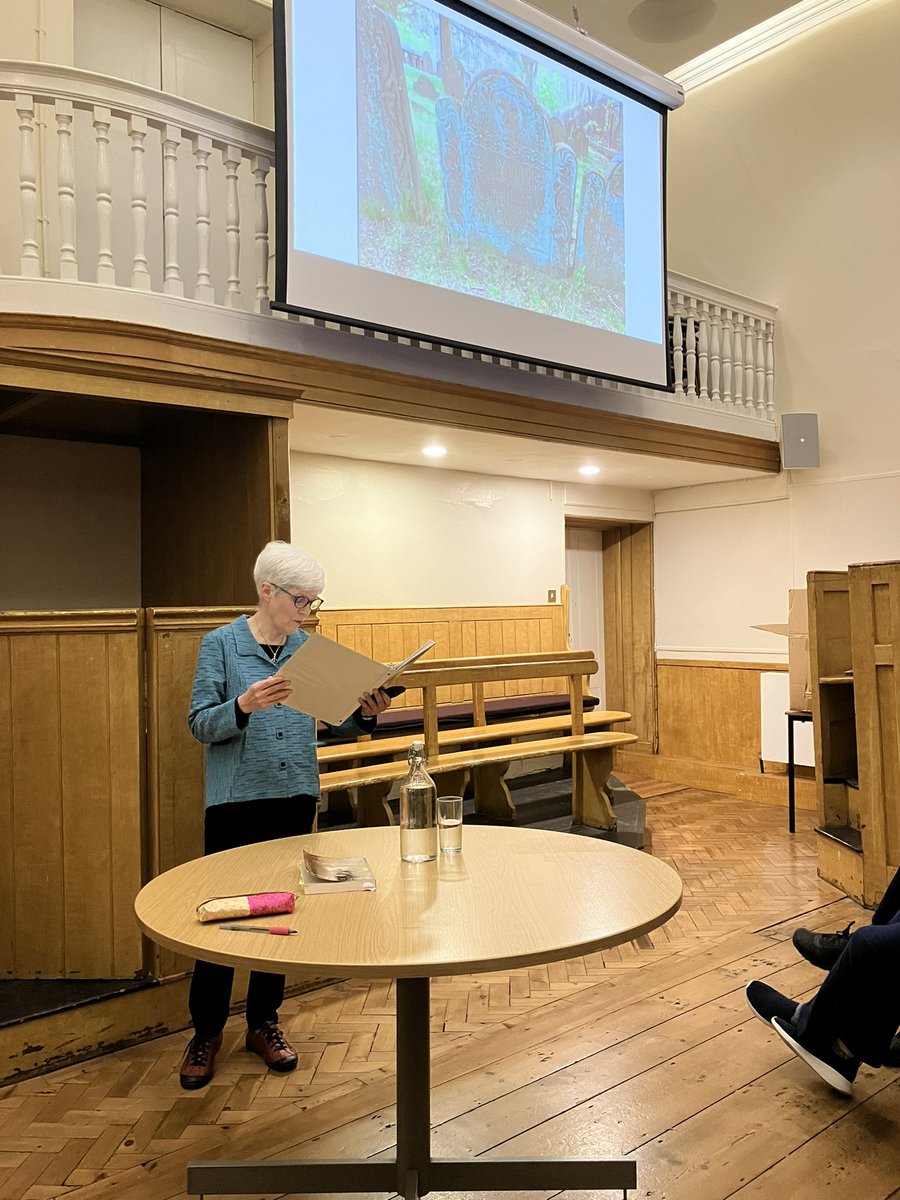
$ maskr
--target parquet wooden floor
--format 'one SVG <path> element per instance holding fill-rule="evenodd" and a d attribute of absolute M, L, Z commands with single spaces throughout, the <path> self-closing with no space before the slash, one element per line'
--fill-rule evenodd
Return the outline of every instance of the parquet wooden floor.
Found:
<path fill-rule="evenodd" d="M 792 995 L 807 995 L 820 977 L 789 945 L 797 924 L 833 929 L 864 914 L 816 876 L 811 814 L 799 812 L 797 836 L 786 834 L 786 812 L 694 790 L 632 780 L 629 785 L 646 797 L 654 853 L 674 865 L 685 881 L 685 906 L 667 926 L 633 944 L 567 962 L 503 973 L 435 980 L 432 989 L 432 1061 L 434 1145 L 437 1155 L 622 1154 L 637 1157 L 639 1185 L 633 1196 L 665 1200 L 884 1200 L 900 1198 L 900 1074 L 863 1068 L 852 1101 L 841 1100 L 787 1052 L 745 1008 L 745 981 L 762 976 Z M 188 1034 L 177 1034 L 0 1090 L 0 1195 L 1 1199 L 164 1200 L 183 1197 L 185 1165 L 197 1159 L 369 1155 L 389 1151 L 393 1145 L 394 1031 L 392 987 L 374 979 L 331 986 L 286 1002 L 281 1018 L 301 1058 L 296 1073 L 275 1077 L 242 1049 L 241 1018 L 231 1018 L 215 1080 L 201 1093 L 184 1093 L 177 1083 L 177 1065 Z"/>

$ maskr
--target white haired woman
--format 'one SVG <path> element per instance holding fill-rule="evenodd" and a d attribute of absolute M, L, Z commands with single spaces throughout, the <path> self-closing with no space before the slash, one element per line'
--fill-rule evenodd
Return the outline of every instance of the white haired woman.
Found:
<path fill-rule="evenodd" d="M 208 854 L 252 843 L 311 832 L 319 796 L 315 719 L 284 705 L 292 685 L 278 674 L 278 668 L 308 637 L 300 625 L 320 607 L 325 578 L 321 564 L 297 547 L 283 542 L 269 542 L 259 554 L 253 571 L 259 605 L 249 618 L 244 616 L 205 635 L 200 647 L 188 719 L 192 735 L 206 746 L 204 852 Z M 234 970 L 228 966 L 197 961 L 192 978 L 189 1005 L 194 1032 L 180 1067 L 180 1085 L 190 1091 L 205 1086 L 212 1077 L 230 1004 Z M 284 995 L 284 976 L 253 971 L 248 986 L 246 1048 L 260 1056 L 269 1068 L 282 1073 L 296 1068 L 298 1058 L 278 1026 L 278 1011 Z M 379 691 L 361 698 L 360 706 L 338 731 L 351 736 L 371 732 L 379 715 L 391 702 L 386 693 Z"/>

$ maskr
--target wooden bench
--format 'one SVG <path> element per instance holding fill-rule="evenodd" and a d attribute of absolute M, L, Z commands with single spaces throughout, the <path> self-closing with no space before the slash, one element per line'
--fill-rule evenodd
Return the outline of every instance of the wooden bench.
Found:
<path fill-rule="evenodd" d="M 504 775 L 512 762 L 557 755 L 572 756 L 572 823 L 613 830 L 617 824 L 605 790 L 615 747 L 635 741 L 634 735 L 610 731 L 610 725 L 628 720 L 628 712 L 583 711 L 584 681 L 598 670 L 591 651 L 562 651 L 544 654 L 516 654 L 464 659 L 424 660 L 403 673 L 401 683 L 423 691 L 423 726 L 419 736 L 425 741 L 428 771 L 437 777 L 440 791 L 461 793 L 469 777 L 473 777 L 476 813 L 506 820 L 514 818 L 514 803 Z M 386 801 L 392 785 L 407 773 L 406 752 L 415 734 L 319 747 L 322 794 L 357 789 L 357 820 L 361 825 L 389 823 L 393 817 Z M 485 687 L 498 682 L 562 677 L 568 686 L 570 712 L 487 724 L 485 712 Z M 439 730 L 440 694 L 458 695 L 463 687 L 471 696 L 472 720 L 468 726 Z"/>

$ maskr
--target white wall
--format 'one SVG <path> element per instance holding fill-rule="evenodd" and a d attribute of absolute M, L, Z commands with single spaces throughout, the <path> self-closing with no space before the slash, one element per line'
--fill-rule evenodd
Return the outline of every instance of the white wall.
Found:
<path fill-rule="evenodd" d="M 548 589 L 558 589 L 564 579 L 564 516 L 562 488 L 545 482 L 470 474 L 438 468 L 422 468 L 295 453 L 291 459 L 292 538 L 322 561 L 327 573 L 326 601 L 333 608 L 546 603 Z"/>
<path fill-rule="evenodd" d="M 668 236 L 671 268 L 777 304 L 776 407 L 781 411 L 811 411 L 819 414 L 822 466 L 819 470 L 787 472 L 781 479 L 782 499 L 763 483 L 684 489 L 658 494 L 655 532 L 657 633 L 660 654 L 691 646 L 688 656 L 765 658 L 779 650 L 779 639 L 748 630 L 748 623 L 786 620 L 787 588 L 803 585 L 810 569 L 843 569 L 851 562 L 900 557 L 900 405 L 897 401 L 900 354 L 896 323 L 900 230 L 896 209 L 900 172 L 896 125 L 900 102 L 896 49 L 900 41 L 900 0 L 874 0 L 689 94 L 685 106 L 670 118 Z"/>
<path fill-rule="evenodd" d="M 0 609 L 59 609 L 133 607 L 141 604 L 140 453 L 134 448 L 0 435 Z"/>

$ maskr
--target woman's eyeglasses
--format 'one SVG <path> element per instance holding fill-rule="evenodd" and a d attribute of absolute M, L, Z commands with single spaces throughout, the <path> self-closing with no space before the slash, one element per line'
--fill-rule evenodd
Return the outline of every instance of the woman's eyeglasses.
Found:
<path fill-rule="evenodd" d="M 312 614 L 316 612 L 320 609 L 324 602 L 323 597 L 317 596 L 312 598 L 302 595 L 297 595 L 278 585 L 271 582 L 271 586 L 291 598 L 296 609 L 300 611 L 308 610 Z"/>

